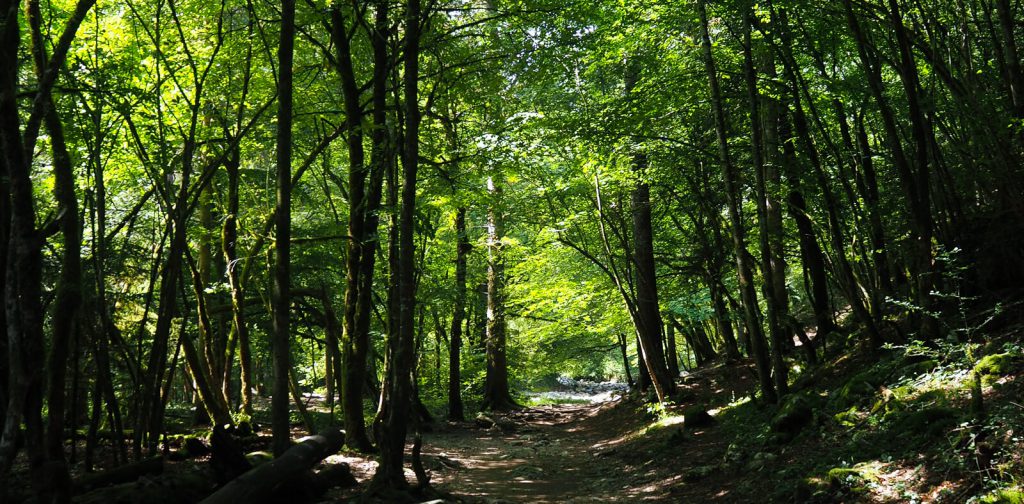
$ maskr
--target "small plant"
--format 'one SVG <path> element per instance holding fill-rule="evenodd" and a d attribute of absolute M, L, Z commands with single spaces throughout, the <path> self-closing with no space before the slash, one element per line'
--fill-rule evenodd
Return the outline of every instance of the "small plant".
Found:
<path fill-rule="evenodd" d="M 645 416 L 650 419 L 660 421 L 672 415 L 668 410 L 675 404 L 670 401 L 666 401 L 662 402 L 654 402 L 646 404 L 644 407 Z"/>

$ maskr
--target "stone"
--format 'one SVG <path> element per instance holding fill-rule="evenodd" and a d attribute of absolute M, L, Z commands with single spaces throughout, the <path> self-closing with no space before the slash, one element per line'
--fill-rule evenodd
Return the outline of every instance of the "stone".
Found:
<path fill-rule="evenodd" d="M 813 411 L 811 402 L 805 395 L 799 394 L 793 394 L 785 398 L 777 413 L 771 420 L 771 430 L 775 432 L 789 434 L 795 434 L 802 430 L 813 418 Z"/>
<path fill-rule="evenodd" d="M 685 408 L 682 413 L 684 418 L 684 427 L 687 429 L 692 429 L 706 427 L 710 426 L 714 424 L 714 418 L 701 406 L 695 405 Z"/>

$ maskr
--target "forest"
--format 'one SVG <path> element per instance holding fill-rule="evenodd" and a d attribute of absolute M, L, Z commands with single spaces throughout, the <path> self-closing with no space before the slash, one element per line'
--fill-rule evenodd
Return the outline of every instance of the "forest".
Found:
<path fill-rule="evenodd" d="M 1018 0 L 206 0 L 0 0 L 0 503 L 395 502 L 922 502 L 1021 503 L 1024 496 L 1024 74 L 1017 35 L 1024 37 L 1024 5 Z"/>

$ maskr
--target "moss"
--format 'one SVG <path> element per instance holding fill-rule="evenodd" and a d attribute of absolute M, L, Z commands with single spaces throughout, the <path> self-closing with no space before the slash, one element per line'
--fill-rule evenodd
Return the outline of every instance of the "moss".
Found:
<path fill-rule="evenodd" d="M 921 410 L 908 412 L 898 412 L 887 416 L 887 420 L 891 419 L 890 430 L 895 436 L 905 440 L 905 444 L 914 445 L 926 442 L 937 436 L 945 433 L 952 425 L 956 424 L 960 414 L 958 410 L 947 407 L 933 407 Z"/>
<path fill-rule="evenodd" d="M 949 403 L 949 397 L 947 391 L 943 389 L 934 389 L 922 393 L 917 397 L 915 402 L 918 404 L 933 404 L 939 406 L 947 406 Z"/>
<path fill-rule="evenodd" d="M 872 372 L 866 372 L 855 375 L 833 394 L 831 400 L 838 409 L 844 409 L 859 404 L 876 393 L 877 388 L 881 385 L 882 380 Z"/>
<path fill-rule="evenodd" d="M 974 373 L 982 377 L 982 381 L 984 385 L 989 385 L 1000 377 L 1010 373 L 1016 364 L 1017 358 L 1013 355 L 1009 353 L 996 354 L 988 355 L 979 360 L 973 369 Z"/>
<path fill-rule="evenodd" d="M 880 473 L 879 468 L 879 464 L 875 462 L 861 463 L 851 467 L 838 467 L 830 469 L 827 474 L 827 480 L 833 488 L 847 488 L 856 491 L 863 491 L 866 484 L 877 481 Z"/>
<path fill-rule="evenodd" d="M 983 497 L 978 501 L 982 504 L 1024 504 L 1024 491 L 1019 487 L 1015 487 L 1013 488 L 1007 488 L 998 490 Z"/>
<path fill-rule="evenodd" d="M 853 406 L 846 410 L 834 415 L 833 418 L 838 424 L 848 427 L 854 427 L 861 421 L 857 407 Z"/>

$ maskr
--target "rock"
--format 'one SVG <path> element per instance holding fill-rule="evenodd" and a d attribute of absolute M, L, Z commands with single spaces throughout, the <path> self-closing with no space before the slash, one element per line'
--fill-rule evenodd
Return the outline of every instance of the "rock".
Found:
<path fill-rule="evenodd" d="M 998 379 L 1000 377 L 1010 373 L 1015 366 L 1017 359 L 1013 354 L 1007 353 L 996 354 L 988 355 L 979 360 L 973 369 L 974 373 L 982 377 L 982 383 L 987 386 Z"/>
<path fill-rule="evenodd" d="M 488 429 L 496 425 L 495 420 L 488 416 L 482 413 L 478 413 L 474 420 L 475 425 L 481 428 Z"/>
<path fill-rule="evenodd" d="M 710 426 L 714 423 L 714 419 L 703 407 L 695 405 L 686 408 L 682 411 L 684 418 L 684 427 L 687 429 L 692 429 Z"/>
<path fill-rule="evenodd" d="M 856 375 L 833 394 L 832 401 L 839 409 L 845 409 L 863 402 L 864 399 L 873 395 L 878 387 L 860 375 Z"/>
<path fill-rule="evenodd" d="M 705 465 L 703 466 L 696 466 L 684 472 L 682 476 L 683 481 L 688 482 L 694 482 L 704 478 L 716 471 L 718 467 Z"/>
<path fill-rule="evenodd" d="M 978 502 L 981 504 L 1020 504 L 1024 503 L 1024 490 L 1020 487 L 1007 488 L 999 489 L 981 498 Z"/>
<path fill-rule="evenodd" d="M 849 468 L 841 467 L 833 468 L 828 471 L 827 479 L 832 488 L 837 489 L 850 489 L 856 491 L 861 491 L 867 483 L 873 482 L 878 480 L 879 474 L 878 468 L 868 463 L 862 463 Z"/>
<path fill-rule="evenodd" d="M 270 461 L 274 459 L 273 455 L 267 451 L 255 451 L 245 455 L 246 460 L 254 467 Z"/>
<path fill-rule="evenodd" d="M 753 456 L 746 466 L 747 471 L 759 471 L 763 469 L 777 458 L 775 454 L 767 452 L 759 452 Z"/>
<path fill-rule="evenodd" d="M 956 423 L 959 416 L 959 410 L 947 407 L 934 407 L 917 411 L 907 412 L 900 412 L 893 415 L 894 419 L 890 428 L 896 435 L 903 438 L 914 437 L 919 437 L 922 442 L 946 431 L 946 429 Z"/>
<path fill-rule="evenodd" d="M 799 394 L 794 394 L 785 398 L 777 413 L 771 421 L 771 430 L 775 432 L 794 435 L 803 429 L 813 419 L 813 411 L 811 402 L 805 395 Z"/>

